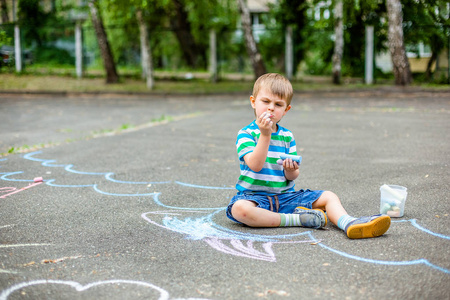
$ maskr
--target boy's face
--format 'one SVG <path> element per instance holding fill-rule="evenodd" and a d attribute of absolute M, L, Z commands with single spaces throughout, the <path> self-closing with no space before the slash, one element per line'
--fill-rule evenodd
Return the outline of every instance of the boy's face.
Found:
<path fill-rule="evenodd" d="M 264 113 L 268 113 L 272 116 L 270 118 L 274 124 L 274 128 L 276 128 L 276 125 L 282 118 L 290 109 L 292 105 L 287 105 L 286 101 L 278 96 L 272 94 L 268 89 L 262 88 L 258 93 L 257 97 L 250 96 L 251 106 L 254 108 L 257 119 L 260 115 Z"/>

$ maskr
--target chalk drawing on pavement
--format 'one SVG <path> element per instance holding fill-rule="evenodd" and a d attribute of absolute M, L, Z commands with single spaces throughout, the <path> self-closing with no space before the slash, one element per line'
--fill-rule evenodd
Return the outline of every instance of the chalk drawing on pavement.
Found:
<path fill-rule="evenodd" d="M 55 179 L 45 180 L 45 184 L 56 187 L 67 188 L 92 187 L 95 192 L 109 196 L 146 197 L 153 199 L 153 203 L 164 210 L 152 210 L 141 214 L 142 218 L 150 224 L 184 235 L 187 239 L 203 241 L 215 250 L 231 255 L 271 262 L 276 262 L 276 254 L 273 248 L 275 244 L 316 243 L 323 249 L 350 259 L 375 264 L 401 266 L 422 264 L 450 275 L 450 270 L 446 267 L 437 265 L 424 258 L 401 261 L 378 260 L 363 257 L 330 247 L 325 241 L 321 241 L 315 237 L 315 231 L 302 231 L 296 234 L 284 235 L 263 235 L 237 231 L 218 225 L 213 218 L 219 213 L 224 213 L 225 207 L 206 208 L 202 207 L 177 207 L 164 204 L 160 199 L 161 193 L 121 193 L 102 191 L 95 183 L 82 185 L 72 184 L 59 185 L 55 183 Z M 122 185 L 145 185 L 153 183 L 158 184 L 176 184 L 181 187 L 200 189 L 229 190 L 229 187 L 216 187 L 196 185 L 179 181 L 135 182 L 116 180 L 113 172 L 86 172 L 78 170 L 71 164 L 57 164 L 56 160 L 35 157 L 43 152 L 38 151 L 22 156 L 27 160 L 38 162 L 45 167 L 52 167 L 63 168 L 66 172 L 73 173 L 83 176 L 99 176 L 111 183 Z M 449 240 L 449 236 L 433 232 L 418 224 L 415 219 L 409 220 L 393 221 L 392 231 L 398 223 L 408 222 L 415 228 L 425 233 L 440 239 L 445 243 Z M 23 173 L 20 171 L 0 173 L 0 179 L 8 181 L 33 181 L 24 179 L 14 179 L 15 176 Z"/>
<path fill-rule="evenodd" d="M 28 185 L 21 188 L 9 187 L 0 188 L 0 194 L 3 193 L 5 193 L 0 196 L 0 200 L 2 198 L 5 198 L 12 195 L 23 191 L 27 189 L 31 188 L 40 184 L 44 182 L 43 181 L 41 177 L 33 179 L 33 183 L 29 183 Z"/>
<path fill-rule="evenodd" d="M 397 266 L 412 265 L 422 264 L 448 274 L 450 274 L 450 270 L 432 263 L 428 260 L 424 258 L 411 260 L 399 261 L 379 260 L 366 258 L 335 249 L 329 246 L 323 241 L 316 238 L 312 231 L 306 231 L 295 234 L 283 235 L 261 235 L 249 233 L 244 233 L 223 227 L 214 222 L 213 217 L 218 213 L 223 213 L 225 208 L 219 209 L 208 214 L 195 217 L 193 216 L 206 213 L 205 211 L 195 210 L 191 209 L 185 212 L 186 208 L 177 208 L 173 210 L 163 211 L 153 211 L 142 214 L 142 218 L 154 225 L 185 235 L 187 239 L 202 240 L 214 249 L 227 254 L 243 257 L 272 262 L 276 262 L 276 256 L 272 246 L 279 244 L 285 244 L 290 243 L 294 244 L 303 243 L 316 244 L 326 250 L 350 259 L 368 263 Z M 411 223 L 414 227 L 424 232 L 440 238 L 448 240 L 449 236 L 434 233 L 418 225 L 415 219 L 407 220 L 393 221 L 393 226 L 396 223 L 407 222 Z M 155 202 L 164 207 L 167 208 L 159 199 L 155 199 Z M 189 217 L 180 218 L 187 212 L 189 212 Z"/>
<path fill-rule="evenodd" d="M 35 247 L 48 246 L 52 244 L 42 243 L 25 243 L 23 244 L 0 244 L 0 249 L 7 248 L 12 248 L 31 247 Z M 0 269 L 0 273 L 16 274 L 19 272 L 12 270 Z M 4 225 L 0 226 L 0 230 L 6 228 L 12 227 L 15 225 L 13 224 L 7 224 L 9 225 Z"/>
<path fill-rule="evenodd" d="M 162 288 L 150 283 L 142 281 L 126 280 L 113 280 L 99 281 L 83 285 L 75 281 L 53 280 L 36 280 L 21 283 L 12 286 L 0 293 L 0 300 L 6 300 L 15 293 L 16 294 L 20 291 L 24 292 L 24 290 L 33 286 L 46 285 L 46 286 L 50 285 L 69 286 L 79 293 L 86 293 L 89 289 L 98 288 L 115 288 L 110 291 L 116 295 L 121 292 L 114 287 L 127 285 L 135 291 L 139 288 L 141 288 L 142 293 L 149 295 L 150 291 L 153 299 L 155 292 L 158 296 L 157 300 L 171 300 L 169 292 Z M 187 300 L 204 299 L 206 298 L 175 298 L 181 300 Z M 125 291 L 124 297 L 128 296 Z"/>

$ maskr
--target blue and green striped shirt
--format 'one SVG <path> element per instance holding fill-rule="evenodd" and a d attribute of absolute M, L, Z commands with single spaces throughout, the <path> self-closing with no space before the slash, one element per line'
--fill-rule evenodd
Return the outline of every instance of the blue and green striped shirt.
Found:
<path fill-rule="evenodd" d="M 238 131 L 236 145 L 240 163 L 240 174 L 236 187 L 239 192 L 251 192 L 269 195 L 277 194 L 294 191 L 294 181 L 287 180 L 284 174 L 283 166 L 276 164 L 280 153 L 297 155 L 296 148 L 296 144 L 292 132 L 285 128 L 278 125 L 278 131 L 272 134 L 267 157 L 263 167 L 261 171 L 255 172 L 250 169 L 243 159 L 245 155 L 254 151 L 260 135 L 260 131 L 255 121 Z"/>

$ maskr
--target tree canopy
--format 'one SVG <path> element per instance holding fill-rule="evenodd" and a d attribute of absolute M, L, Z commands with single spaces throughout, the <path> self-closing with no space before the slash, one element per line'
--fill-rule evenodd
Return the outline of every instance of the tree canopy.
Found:
<path fill-rule="evenodd" d="M 104 0 L 98 1 L 115 62 L 120 65 L 139 65 L 139 29 L 136 13 L 137 9 L 142 10 L 142 15 L 148 27 L 154 65 L 158 69 L 180 69 L 207 70 L 209 42 L 209 31 L 213 29 L 218 33 L 218 50 L 219 68 L 223 71 L 251 71 L 251 65 L 245 50 L 243 37 L 239 34 L 240 14 L 237 0 L 215 0 L 207 1 L 185 0 Z M 284 72 L 284 31 L 287 26 L 293 27 L 294 61 L 294 72 L 331 75 L 332 58 L 334 45 L 334 1 L 330 2 L 332 7 L 323 6 L 324 1 L 288 0 L 279 0 L 272 5 L 268 14 L 258 14 L 259 20 L 266 28 L 264 32 L 256 34 L 255 39 L 268 71 Z M 36 59 L 53 59 L 60 56 L 59 63 L 74 63 L 70 55 L 46 55 L 42 53 L 54 53 L 58 51 L 53 47 L 58 36 L 69 38 L 73 33 L 73 19 L 70 15 L 75 11 L 88 11 L 88 7 L 79 7 L 76 0 L 71 1 L 55 0 L 48 2 L 36 0 L 18 0 L 18 21 L 22 29 L 22 37 L 26 42 L 26 47 L 38 50 Z M 386 51 L 388 26 L 385 0 L 343 0 L 343 12 L 344 46 L 342 60 L 342 76 L 364 76 L 364 38 L 365 26 L 373 25 L 375 29 L 375 53 Z M 436 60 L 438 54 L 447 47 L 450 28 L 448 0 L 402 0 L 404 38 L 408 52 L 414 52 L 420 55 L 418 45 L 423 43 L 432 52 L 431 63 Z M 86 35 L 85 44 L 91 44 L 89 35 L 92 31 L 92 24 L 89 19 L 83 26 Z M 4 41 L 9 41 L 12 36 L 11 28 L 2 26 Z"/>

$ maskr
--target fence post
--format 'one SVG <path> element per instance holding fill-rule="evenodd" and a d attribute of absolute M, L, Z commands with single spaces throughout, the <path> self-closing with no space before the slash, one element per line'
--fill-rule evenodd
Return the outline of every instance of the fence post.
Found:
<path fill-rule="evenodd" d="M 20 28 L 18 24 L 16 24 L 16 18 L 17 20 L 16 11 L 16 7 L 15 0 L 12 1 L 13 19 L 14 24 L 15 22 L 14 29 L 14 40 L 15 58 L 15 62 L 16 72 L 21 72 L 22 70 L 22 56 L 20 34 Z"/>
<path fill-rule="evenodd" d="M 69 13 L 69 17 L 75 24 L 75 58 L 76 74 L 77 78 L 81 78 L 83 75 L 83 34 L 82 25 L 84 21 L 88 18 L 87 13 L 76 9 L 72 9 Z M 85 7 L 85 5 L 82 5 L 80 0 L 76 1 L 80 9 Z"/>
<path fill-rule="evenodd" d="M 83 57 L 82 50 L 82 34 L 81 21 L 77 21 L 75 24 L 75 46 L 76 66 L 76 72 L 77 78 L 81 78 L 83 74 L 83 64 L 82 55 Z"/>
<path fill-rule="evenodd" d="M 15 55 L 15 62 L 16 72 L 20 73 L 22 70 L 22 55 L 21 46 L 20 33 L 20 29 L 19 25 L 15 24 L 14 29 L 14 35 Z"/>
<path fill-rule="evenodd" d="M 368 84 L 373 84 L 373 72 L 374 50 L 374 26 L 366 26 L 365 43 L 365 83 Z"/>
<path fill-rule="evenodd" d="M 210 47 L 209 68 L 211 81 L 213 82 L 217 82 L 218 77 L 217 70 L 217 50 L 216 31 L 213 29 L 211 29 L 209 34 L 210 38 L 209 39 Z"/>
<path fill-rule="evenodd" d="M 291 26 L 287 26 L 285 34 L 285 59 L 286 77 L 290 80 L 292 79 L 293 73 L 293 41 L 292 34 L 293 36 L 292 28 Z"/>

